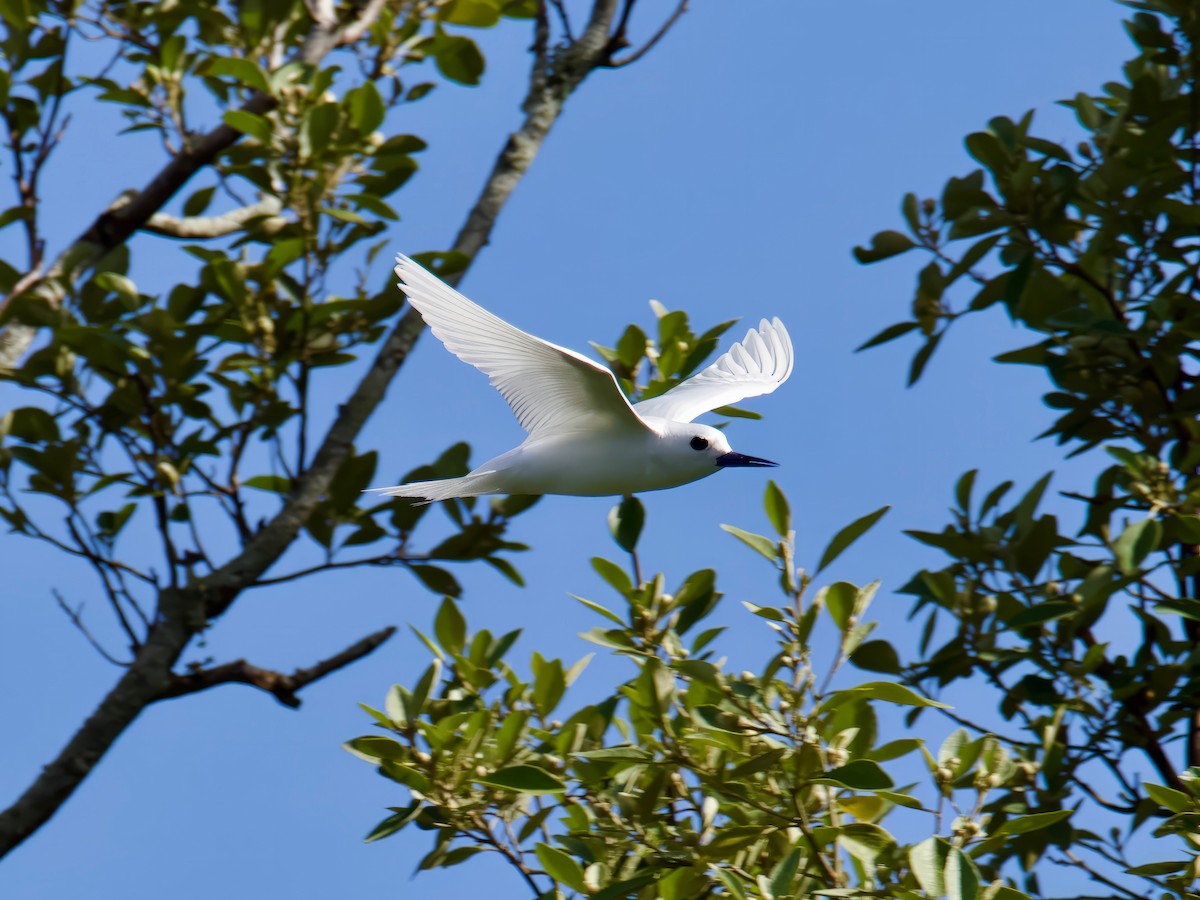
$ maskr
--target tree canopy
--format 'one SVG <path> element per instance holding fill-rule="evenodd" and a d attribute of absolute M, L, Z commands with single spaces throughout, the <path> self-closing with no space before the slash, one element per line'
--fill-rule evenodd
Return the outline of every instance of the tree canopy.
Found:
<path fill-rule="evenodd" d="M 498 215 L 571 96 L 592 73 L 635 62 L 669 33 L 687 4 L 670 5 L 633 42 L 634 2 L 427 2 L 71 5 L 7 2 L 0 87 L 17 198 L 0 225 L 22 236 L 23 254 L 0 264 L 0 380 L 21 401 L 0 420 L 0 511 L 17 541 L 32 538 L 90 566 L 122 640 L 93 642 L 121 668 L 101 705 L 0 819 L 0 856 L 40 829 L 148 706 L 230 683 L 249 684 L 294 707 L 307 686 L 372 653 L 394 630 L 381 629 L 292 672 L 206 658 L 204 640 L 249 590 L 364 566 L 400 567 L 442 598 L 432 626 L 418 629 L 430 663 L 420 676 L 367 698 L 363 731 L 346 748 L 378 769 L 381 822 L 363 825 L 373 854 L 406 840 L 428 845 L 422 869 L 503 861 L 520 896 L 783 898 L 805 896 L 996 900 L 1064 896 L 1197 898 L 1200 734 L 1195 685 L 1199 530 L 1195 355 L 1200 112 L 1196 89 L 1200 12 L 1185 0 L 1128 3 L 1135 58 L 1069 101 L 1083 139 L 1069 142 L 1040 135 L 1033 114 L 994 118 L 965 142 L 976 165 L 931 197 L 905 196 L 899 222 L 854 251 L 860 263 L 923 255 L 908 315 L 863 345 L 920 337 L 908 381 L 919 382 L 959 318 L 1008 315 L 1018 344 L 999 358 L 1040 371 L 1066 466 L 1098 471 L 1094 489 L 1054 497 L 1051 477 L 986 485 L 974 470 L 940 487 L 954 501 L 948 523 L 902 523 L 917 542 L 946 555 L 898 586 L 829 574 L 842 553 L 876 538 L 886 496 L 812 551 L 797 546 L 795 505 L 775 483 L 766 486 L 761 522 L 729 517 L 729 540 L 774 577 L 778 593 L 745 601 L 739 624 L 770 639 L 755 665 L 735 672 L 723 657 L 725 595 L 746 596 L 740 571 L 664 572 L 644 546 L 656 519 L 635 499 L 617 504 L 609 517 L 618 557 L 592 560 L 605 592 L 575 598 L 597 621 L 585 638 L 624 669 L 596 698 L 570 689 L 589 661 L 546 647 L 517 654 L 517 633 L 470 625 L 460 567 L 478 561 L 520 584 L 513 520 L 531 508 L 530 497 L 444 503 L 450 535 L 431 529 L 430 508 L 361 498 L 380 463 L 360 431 L 407 360 L 422 325 L 390 285 L 369 275 L 426 142 L 385 125 L 397 109 L 438 102 L 440 82 L 477 83 L 486 63 L 468 28 L 530 27 L 533 58 L 520 128 L 505 141 L 455 241 L 420 258 L 455 284 L 487 243 Z M 38 194 L 74 104 L 100 99 L 121 109 L 131 132 L 161 139 L 161 164 L 146 182 L 85 219 L 78 240 L 53 248 Z M 652 322 L 627 326 L 599 351 L 631 394 L 659 391 L 701 365 L 727 328 L 659 303 Z M 195 267 L 164 292 L 137 285 L 135 261 L 162 237 L 185 241 Z M 876 626 L 871 604 L 898 587 L 921 631 L 912 639 Z M 464 472 L 469 448 L 456 443 L 409 478 Z M 349 365 L 357 376 L 328 411 L 315 402 Z M 90 641 L 90 617 L 64 596 L 63 611 Z"/>

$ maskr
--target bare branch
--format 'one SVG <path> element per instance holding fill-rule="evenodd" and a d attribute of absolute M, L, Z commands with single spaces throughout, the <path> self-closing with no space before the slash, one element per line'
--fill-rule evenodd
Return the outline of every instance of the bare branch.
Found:
<path fill-rule="evenodd" d="M 174 676 L 170 684 L 158 699 L 167 699 L 199 692 L 223 684 L 239 683 L 256 687 L 273 695 L 282 705 L 297 709 L 302 703 L 296 692 L 368 655 L 390 638 L 396 631 L 395 626 L 389 626 L 367 636 L 344 650 L 310 667 L 297 669 L 290 675 L 252 665 L 243 659 L 183 675 Z"/>
<path fill-rule="evenodd" d="M 291 581 L 324 571 L 365 566 L 391 566 L 406 565 L 418 557 L 401 556 L 397 553 L 389 553 L 373 557 L 335 562 L 328 562 L 269 578 L 259 579 L 249 587 L 258 587 L 274 585 Z"/>
<path fill-rule="evenodd" d="M 114 657 L 97 641 L 83 622 L 82 617 L 83 604 L 81 603 L 78 608 L 72 609 L 57 590 L 51 590 L 58 605 L 68 617 L 73 624 L 100 655 L 107 661 L 118 666 L 127 667 L 129 663 L 122 662 Z"/>
<path fill-rule="evenodd" d="M 676 8 L 654 35 L 640 48 L 620 60 L 613 60 L 609 65 L 614 68 L 626 66 L 640 59 L 656 46 L 688 9 L 688 0 L 681 0 Z"/>
<path fill-rule="evenodd" d="M 205 239 L 226 236 L 242 229 L 246 222 L 258 217 L 267 218 L 286 224 L 286 220 L 278 215 L 282 209 L 282 202 L 274 196 L 264 196 L 257 203 L 230 211 L 221 215 L 209 217 L 176 217 L 163 213 L 155 213 L 141 230 L 167 237 L 183 239 Z"/>

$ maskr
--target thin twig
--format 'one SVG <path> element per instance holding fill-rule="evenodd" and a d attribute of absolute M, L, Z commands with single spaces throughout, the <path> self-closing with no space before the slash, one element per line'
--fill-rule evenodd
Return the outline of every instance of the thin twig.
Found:
<path fill-rule="evenodd" d="M 664 23 L 645 45 L 620 60 L 613 60 L 607 65 L 612 68 L 619 68 L 630 64 L 640 59 L 653 49 L 666 35 L 688 8 L 688 0 L 681 0 L 676 8 Z"/>
<path fill-rule="evenodd" d="M 169 685 L 157 699 L 165 699 L 199 692 L 222 684 L 239 683 L 253 686 L 272 694 L 282 705 L 297 709 L 302 703 L 296 692 L 318 680 L 370 654 L 393 635 L 397 628 L 389 626 L 367 636 L 344 650 L 308 668 L 297 669 L 290 675 L 252 665 L 244 659 L 174 677 Z"/>
<path fill-rule="evenodd" d="M 82 621 L 83 603 L 76 609 L 71 609 L 57 589 L 53 589 L 52 593 L 58 605 L 68 617 L 72 623 L 99 654 L 107 661 L 117 666 L 128 667 L 130 663 L 120 661 L 111 655 L 94 637 Z"/>

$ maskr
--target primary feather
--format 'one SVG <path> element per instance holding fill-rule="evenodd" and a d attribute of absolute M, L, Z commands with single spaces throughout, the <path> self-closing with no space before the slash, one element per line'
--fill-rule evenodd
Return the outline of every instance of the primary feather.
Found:
<path fill-rule="evenodd" d="M 480 307 L 405 256 L 399 254 L 395 271 L 401 280 L 402 290 L 438 339 L 461 360 L 483 371 L 509 404 L 522 427 L 531 435 L 565 430 L 645 429 L 645 423 L 638 417 L 609 370 L 575 352 L 527 334 Z"/>
<path fill-rule="evenodd" d="M 690 422 L 703 413 L 752 397 L 770 393 L 787 380 L 793 369 L 793 347 L 787 331 L 780 319 L 776 317 L 771 321 L 761 320 L 758 329 L 751 329 L 741 343 L 736 343 L 712 365 L 660 395 L 634 404 L 634 411 L 642 416 L 653 416 L 683 423 Z"/>

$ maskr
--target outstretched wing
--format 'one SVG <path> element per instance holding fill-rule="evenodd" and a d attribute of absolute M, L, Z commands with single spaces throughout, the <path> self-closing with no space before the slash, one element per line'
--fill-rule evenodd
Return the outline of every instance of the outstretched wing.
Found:
<path fill-rule="evenodd" d="M 639 415 L 658 417 L 681 423 L 689 422 L 705 412 L 752 397 L 770 393 L 787 380 L 793 369 L 793 349 L 790 338 L 782 322 L 776 317 L 772 321 L 762 320 L 757 330 L 751 329 L 741 343 L 736 343 L 712 365 L 660 395 L 637 403 L 633 408 Z"/>
<path fill-rule="evenodd" d="M 633 410 L 611 371 L 577 353 L 531 336 L 487 312 L 404 255 L 398 255 L 395 273 L 401 280 L 400 287 L 436 337 L 458 358 L 484 372 L 507 401 L 522 427 L 532 436 L 557 431 L 644 429 L 648 427 Z"/>

